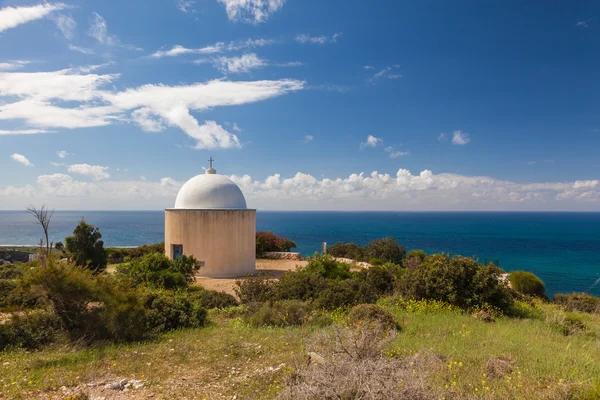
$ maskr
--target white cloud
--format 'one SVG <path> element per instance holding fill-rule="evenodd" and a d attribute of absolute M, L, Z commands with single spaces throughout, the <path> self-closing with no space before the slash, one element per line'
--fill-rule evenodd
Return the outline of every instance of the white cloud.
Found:
<path fill-rule="evenodd" d="M 182 129 L 191 137 L 197 141 L 194 148 L 199 149 L 230 148 L 241 148 L 242 146 L 238 138 L 235 134 L 229 132 L 214 121 L 206 121 L 202 126 L 192 117 L 187 118 L 187 115 L 174 117 L 179 119 L 178 123 L 182 125 Z"/>
<path fill-rule="evenodd" d="M 55 131 L 50 131 L 42 129 L 22 129 L 20 130 L 0 130 L 0 135 L 27 135 L 38 134 L 54 132 Z"/>
<path fill-rule="evenodd" d="M 243 130 L 236 124 L 238 123 L 233 123 L 232 130 L 237 132 L 241 132 Z"/>
<path fill-rule="evenodd" d="M 285 0 L 217 0 L 224 5 L 229 19 L 232 21 L 242 21 L 256 24 L 258 23 L 265 22 L 270 16 L 281 8 L 284 4 Z"/>
<path fill-rule="evenodd" d="M 95 54 L 94 50 L 87 48 L 77 46 L 70 44 L 69 45 L 69 49 L 73 51 L 79 52 L 83 54 L 90 55 Z"/>
<path fill-rule="evenodd" d="M 11 156 L 12 159 L 26 166 L 33 166 L 33 165 L 29 160 L 28 158 L 21 154 L 17 153 L 13 153 Z"/>
<path fill-rule="evenodd" d="M 375 68 L 374 66 L 366 65 L 363 67 L 365 70 L 371 70 Z"/>
<path fill-rule="evenodd" d="M 253 69 L 260 68 L 268 65 L 265 61 L 259 58 L 256 54 L 252 53 L 246 53 L 239 57 L 219 57 L 215 59 L 215 63 L 222 72 L 239 73 L 244 73 L 248 72 Z"/>
<path fill-rule="evenodd" d="M 304 89 L 305 82 L 285 79 L 274 81 L 238 81 L 234 82 L 219 80 L 180 86 L 155 85 L 151 84 L 120 91 L 104 88 L 119 78 L 118 74 L 99 74 L 89 73 L 100 66 L 73 68 L 58 71 L 29 73 L 11 72 L 0 73 L 0 99 L 14 101 L 15 96 L 18 101 L 0 103 L 0 120 L 23 120 L 40 134 L 44 128 L 66 128 L 70 129 L 105 126 L 117 121 L 133 121 L 147 131 L 161 131 L 164 125 L 177 126 L 199 142 L 198 147 L 214 148 L 215 143 L 224 147 L 238 147 L 239 143 L 231 136 L 209 124 L 200 126 L 195 118 L 190 114 L 190 110 L 201 111 L 213 107 L 239 105 L 260 101 Z M 232 63 L 230 67 L 233 71 L 240 71 L 249 65 Z M 67 106 L 62 103 L 68 101 L 80 104 Z M 202 134 L 208 131 L 214 132 L 213 136 Z M 215 136 L 212 140 L 202 140 Z"/>
<path fill-rule="evenodd" d="M 470 135 L 459 130 L 453 132 L 452 143 L 452 144 L 457 145 L 464 145 L 468 144 L 471 140 L 469 136 Z"/>
<path fill-rule="evenodd" d="M 17 60 L 11 60 L 4 62 L 0 62 L 0 71 L 10 71 L 22 68 L 24 66 L 30 63 L 29 61 Z"/>
<path fill-rule="evenodd" d="M 396 158 L 401 157 L 406 155 L 410 155 L 408 151 L 405 152 L 396 150 L 393 146 L 388 146 L 383 150 L 388 153 L 390 158 Z"/>
<path fill-rule="evenodd" d="M 439 140 L 437 141 L 443 142 L 447 141 L 447 137 L 445 133 L 444 134 L 443 132 L 439 134 L 437 138 Z"/>
<path fill-rule="evenodd" d="M 230 51 L 235 51 L 244 49 L 249 48 L 262 47 L 278 43 L 278 41 L 271 39 L 266 39 L 262 38 L 254 39 L 249 38 L 249 39 L 238 41 L 233 41 L 228 44 L 226 48 Z"/>
<path fill-rule="evenodd" d="M 382 78 L 385 78 L 391 80 L 399 79 L 404 77 L 401 73 L 394 72 L 401 67 L 398 65 L 392 65 L 394 66 L 389 66 L 382 69 L 368 78 L 367 82 L 374 85 L 376 81 Z M 371 70 L 375 68 L 373 67 L 369 68 L 365 67 L 365 70 Z"/>
<path fill-rule="evenodd" d="M 67 151 L 63 150 L 60 150 L 56 152 L 57 156 L 61 159 L 65 159 L 69 154 Z"/>
<path fill-rule="evenodd" d="M 305 135 L 304 138 L 304 143 L 309 143 L 313 141 L 314 137 L 311 135 Z"/>
<path fill-rule="evenodd" d="M 33 6 L 13 7 L 10 6 L 0 9 L 0 32 L 13 28 L 25 23 L 44 18 L 53 12 L 67 8 L 66 4 L 60 3 L 46 3 Z"/>
<path fill-rule="evenodd" d="M 56 25 L 62 33 L 64 37 L 68 40 L 72 40 L 74 35 L 74 31 L 77 25 L 76 21 L 69 15 L 63 14 L 58 14 L 54 19 Z"/>
<path fill-rule="evenodd" d="M 146 177 L 142 175 L 141 177 L 140 175 L 140 180 L 145 181 L 147 181 L 147 178 Z"/>
<path fill-rule="evenodd" d="M 195 11 L 194 5 L 197 1 L 187 0 L 177 0 L 176 5 L 179 10 L 187 14 L 188 13 L 196 13 L 196 9 Z"/>
<path fill-rule="evenodd" d="M 162 121 L 160 117 L 156 116 L 149 108 L 143 107 L 132 112 L 132 119 L 143 131 L 148 132 L 160 132 L 166 128 Z"/>
<path fill-rule="evenodd" d="M 172 49 L 168 50 L 160 50 L 151 55 L 152 57 L 156 58 L 169 57 L 173 57 L 188 54 L 211 54 L 218 53 L 222 51 L 224 47 L 224 43 L 218 42 L 218 43 L 200 48 L 191 49 L 193 48 L 186 48 L 180 45 L 175 45 Z"/>
<path fill-rule="evenodd" d="M 600 185 L 600 181 L 598 180 L 589 180 L 581 181 L 577 180 L 573 185 L 573 189 L 592 189 L 597 187 Z"/>
<path fill-rule="evenodd" d="M 93 18 L 90 23 L 90 26 L 88 34 L 102 44 L 110 46 L 118 44 L 118 39 L 116 36 L 108 34 L 108 28 L 106 20 L 102 16 L 95 12 L 93 14 Z"/>
<path fill-rule="evenodd" d="M 481 176 L 469 176 L 446 173 L 435 174 L 431 171 L 425 170 L 415 175 L 405 169 L 400 169 L 395 173 L 353 173 L 346 177 L 318 178 L 301 172 L 286 178 L 277 173 L 258 181 L 248 175 L 230 176 L 242 189 L 250 206 L 262 209 L 399 210 L 600 210 L 600 184 L 595 181 L 555 182 L 524 184 Z M 114 181 L 106 180 L 91 182 L 78 181 L 65 174 L 39 175 L 36 184 L 0 188 L 0 208 L 14 209 L 30 202 L 33 197 L 42 202 L 56 204 L 56 207 L 72 209 L 153 209 L 171 207 L 177 193 L 183 182 L 167 177 L 154 181 Z"/>
<path fill-rule="evenodd" d="M 590 26 L 590 23 L 596 18 L 595 16 L 585 20 L 581 20 L 577 22 L 575 26 L 577 27 L 586 28 Z"/>
<path fill-rule="evenodd" d="M 306 34 L 300 34 L 296 36 L 295 40 L 302 44 L 317 44 L 336 43 L 338 38 L 342 36 L 343 33 L 339 32 L 340 33 L 336 33 L 330 37 L 322 35 L 320 36 L 313 36 Z"/>
<path fill-rule="evenodd" d="M 361 149 L 367 147 L 375 147 L 383 143 L 383 140 L 380 138 L 375 137 L 372 135 L 368 135 L 367 140 L 360 145 Z"/>
<path fill-rule="evenodd" d="M 218 42 L 212 45 L 205 46 L 200 48 L 187 48 L 180 45 L 176 45 L 169 50 L 159 50 L 150 56 L 154 58 L 170 57 L 174 57 L 189 54 L 216 54 L 225 51 L 237 51 L 250 48 L 262 47 L 278 43 L 277 40 L 260 38 L 256 39 L 249 38 L 245 40 L 232 41 L 227 44 L 223 42 Z"/>
<path fill-rule="evenodd" d="M 110 174 L 107 171 L 109 167 L 103 166 L 84 164 L 73 164 L 68 167 L 68 172 L 80 174 L 88 176 L 92 178 L 97 181 L 99 180 L 106 179 L 110 178 Z"/>

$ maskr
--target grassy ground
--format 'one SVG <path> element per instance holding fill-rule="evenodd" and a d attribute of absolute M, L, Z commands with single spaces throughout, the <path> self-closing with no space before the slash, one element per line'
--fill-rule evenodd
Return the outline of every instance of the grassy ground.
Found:
<path fill-rule="evenodd" d="M 181 399 L 266 399 L 275 398 L 288 367 L 305 362 L 305 344 L 317 328 L 252 328 L 224 312 L 211 312 L 212 325 L 207 328 L 177 332 L 162 336 L 155 341 L 138 344 L 97 346 L 91 348 L 57 347 L 37 352 L 19 351 L 0 353 L 0 391 L 5 398 L 25 399 L 34 398 L 61 398 L 79 391 L 108 399 L 176 398 Z M 434 355 L 439 362 L 431 365 L 429 382 L 433 398 L 462 399 L 600 399 L 600 320 L 598 316 L 580 315 L 590 329 L 566 337 L 552 322 L 563 314 L 554 306 L 541 305 L 537 311 L 538 319 L 519 319 L 499 318 L 493 323 L 479 321 L 468 315 L 440 306 L 399 307 L 388 301 L 386 307 L 394 313 L 404 327 L 386 353 L 391 357 L 412 357 L 416 354 Z M 106 382 L 135 377 L 147 385 L 142 389 L 123 392 L 103 388 Z"/>

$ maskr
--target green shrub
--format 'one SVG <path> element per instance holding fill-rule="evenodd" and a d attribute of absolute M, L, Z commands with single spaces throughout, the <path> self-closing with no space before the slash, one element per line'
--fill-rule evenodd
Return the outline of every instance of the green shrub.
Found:
<path fill-rule="evenodd" d="M 392 314 L 388 311 L 374 304 L 360 304 L 351 309 L 348 316 L 348 323 L 355 326 L 373 324 L 377 324 L 386 330 L 396 329 L 396 330 L 400 329 Z"/>
<path fill-rule="evenodd" d="M 148 245 L 143 245 L 133 248 L 107 248 L 108 262 L 111 264 L 116 264 L 134 260 L 142 257 L 150 253 L 159 253 L 164 254 L 165 250 L 164 242 Z"/>
<path fill-rule="evenodd" d="M 411 250 L 407 252 L 404 258 L 407 259 L 416 258 L 421 262 L 425 260 L 426 256 L 426 255 L 425 251 L 416 249 L 418 250 Z"/>
<path fill-rule="evenodd" d="M 347 279 L 351 277 L 350 269 L 350 265 L 348 264 L 335 261 L 334 258 L 328 255 L 320 255 L 316 253 L 313 257 L 309 258 L 307 266 L 304 268 L 308 273 L 315 274 L 328 279 Z"/>
<path fill-rule="evenodd" d="M 354 279 L 361 281 L 368 285 L 377 296 L 389 295 L 393 294 L 396 280 L 402 275 L 402 269 L 399 265 L 388 263 L 383 265 L 364 269 L 353 274 Z"/>
<path fill-rule="evenodd" d="M 567 313 L 567 314 L 562 322 L 559 326 L 560 331 L 566 336 L 574 335 L 588 330 L 588 326 L 580 317 L 575 314 L 571 313 Z"/>
<path fill-rule="evenodd" d="M 383 263 L 380 259 L 376 258 L 370 258 L 368 261 L 369 264 L 373 266 L 379 266 L 383 264 Z"/>
<path fill-rule="evenodd" d="M 589 313 L 600 313 L 600 298 L 584 293 L 573 293 L 569 294 L 555 294 L 554 301 L 568 311 L 577 311 Z"/>
<path fill-rule="evenodd" d="M 450 257 L 444 254 L 435 254 L 426 258 L 419 268 L 408 268 L 399 284 L 399 290 L 405 297 L 419 300 L 424 299 L 438 300 L 466 309 L 477 307 L 494 306 L 505 312 L 511 305 L 513 300 L 510 289 L 500 281 L 500 276 L 503 271 L 496 267 L 491 265 L 484 266 L 479 264 L 471 258 L 459 256 Z"/>
<path fill-rule="evenodd" d="M 207 321 L 207 311 L 186 292 L 163 291 L 150 292 L 146 296 L 144 302 L 144 306 L 147 311 L 146 321 L 149 330 L 155 333 L 166 332 L 181 328 L 203 327 Z"/>
<path fill-rule="evenodd" d="M 149 253 L 127 265 L 121 266 L 117 269 L 119 273 L 130 277 L 135 284 L 144 284 L 151 288 L 158 289 L 174 289 L 186 287 L 194 280 L 194 275 L 200 268 L 198 262 L 192 257 L 182 256 L 174 260 L 169 259 L 163 254 L 155 252 Z"/>
<path fill-rule="evenodd" d="M 21 264 L 4 264 L 0 266 L 0 280 L 7 280 L 19 278 L 23 275 L 23 270 L 24 266 Z"/>
<path fill-rule="evenodd" d="M 338 242 L 327 248 L 327 254 L 328 254 L 334 257 L 347 258 L 359 261 L 364 261 L 367 257 L 364 248 L 355 243 L 350 243 Z"/>
<path fill-rule="evenodd" d="M 332 310 L 340 308 L 345 308 L 360 304 L 374 303 L 377 299 L 377 295 L 371 287 L 363 281 L 354 279 L 338 280 L 330 280 L 327 281 L 327 285 L 324 289 L 320 291 L 314 302 L 315 306 L 319 309 Z"/>
<path fill-rule="evenodd" d="M 56 340 L 61 335 L 60 325 L 60 321 L 56 315 L 50 312 L 45 311 L 43 312 L 37 311 L 32 313 L 27 313 L 21 316 L 14 315 L 11 320 L 0 325 L 0 351 L 10 348 L 22 348 L 30 350 L 38 349 Z"/>
<path fill-rule="evenodd" d="M 406 253 L 404 247 L 400 246 L 394 238 L 388 237 L 387 238 L 377 239 L 373 240 L 364 247 L 354 243 L 338 242 L 331 246 L 327 250 L 327 254 L 336 257 L 347 258 L 358 261 L 367 261 L 372 259 L 376 264 L 380 262 L 382 263 L 389 262 L 399 264 Z"/>
<path fill-rule="evenodd" d="M 191 286 L 188 291 L 190 298 L 199 303 L 204 309 L 222 309 L 230 307 L 238 306 L 239 304 L 235 297 L 227 293 L 205 289 L 195 286 Z"/>
<path fill-rule="evenodd" d="M 82 220 L 78 225 L 73 232 L 73 236 L 65 238 L 65 248 L 70 257 L 76 265 L 98 272 L 105 269 L 108 261 L 107 254 L 103 246 L 102 236 L 98 228 L 91 225 Z"/>
<path fill-rule="evenodd" d="M 532 302 L 523 300 L 515 299 L 511 307 L 507 310 L 505 314 L 510 317 L 519 318 L 523 318 L 543 320 L 545 318 L 545 314 L 543 310 L 536 306 L 536 304 Z"/>
<path fill-rule="evenodd" d="M 53 311 L 60 321 L 62 329 L 66 331 L 71 339 L 84 339 L 88 341 L 106 339 L 117 341 L 134 340 L 142 339 L 146 335 L 145 322 L 145 310 L 142 305 L 140 292 L 128 285 L 128 282 L 120 281 L 113 276 L 96 275 L 90 270 L 68 264 L 56 263 L 50 259 L 46 266 L 34 269 L 23 276 L 19 283 L 19 288 L 29 296 L 36 296 Z"/>
<path fill-rule="evenodd" d="M 301 325 L 307 323 L 312 311 L 312 307 L 310 303 L 297 300 L 283 300 L 274 302 L 266 302 L 255 312 L 248 317 L 248 323 L 253 326 L 276 326 L 281 327 Z"/>
<path fill-rule="evenodd" d="M 404 248 L 397 243 L 396 239 L 389 237 L 380 239 L 376 239 L 372 241 L 365 246 L 365 252 L 367 257 L 372 258 L 376 258 L 384 262 L 390 262 L 400 264 L 406 252 Z"/>
<path fill-rule="evenodd" d="M 287 252 L 291 251 L 291 249 L 296 247 L 296 243 L 289 239 L 277 236 L 274 232 L 256 232 L 256 252 L 257 256 L 260 256 L 266 252 Z"/>
<path fill-rule="evenodd" d="M 273 298 L 277 285 L 277 281 L 274 280 L 269 276 L 265 274 L 259 274 L 250 276 L 243 280 L 236 281 L 236 286 L 234 290 L 242 304 L 257 303 L 261 303 L 269 300 Z"/>
<path fill-rule="evenodd" d="M 543 297 L 545 296 L 545 285 L 537 276 L 532 273 L 524 271 L 515 271 L 510 273 L 509 280 L 513 289 L 519 293 L 532 296 Z"/>
<path fill-rule="evenodd" d="M 296 271 L 288 271 L 281 276 L 274 290 L 273 298 L 278 300 L 295 299 L 304 301 L 316 298 L 319 292 L 326 287 L 326 279 L 320 275 L 304 269 Z"/>

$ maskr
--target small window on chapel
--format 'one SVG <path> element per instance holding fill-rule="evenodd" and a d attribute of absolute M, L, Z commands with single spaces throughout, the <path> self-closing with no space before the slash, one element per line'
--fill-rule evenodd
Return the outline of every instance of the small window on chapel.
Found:
<path fill-rule="evenodd" d="M 178 244 L 174 244 L 172 245 L 172 249 L 173 259 L 175 260 L 183 256 L 183 245 Z"/>

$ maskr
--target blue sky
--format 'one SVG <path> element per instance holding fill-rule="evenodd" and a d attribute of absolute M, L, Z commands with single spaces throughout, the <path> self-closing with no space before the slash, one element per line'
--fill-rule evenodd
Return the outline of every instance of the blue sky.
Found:
<path fill-rule="evenodd" d="M 158 209 L 171 206 L 180 185 L 207 166 L 209 155 L 216 159 L 215 168 L 241 185 L 251 207 L 273 209 L 520 210 L 600 210 L 600 51 L 600 4 L 592 2 L 449 1 L 223 0 L 66 1 L 41 3 L 30 1 L 0 1 L 0 209 L 23 209 L 27 204 L 45 202 L 58 209 Z"/>

